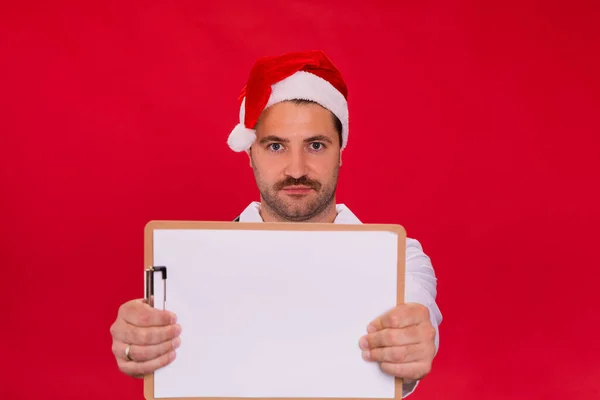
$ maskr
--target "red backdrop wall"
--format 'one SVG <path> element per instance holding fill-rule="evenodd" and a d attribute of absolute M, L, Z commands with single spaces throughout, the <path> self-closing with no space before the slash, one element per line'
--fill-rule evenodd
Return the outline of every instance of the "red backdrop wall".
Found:
<path fill-rule="evenodd" d="M 413 396 L 417 399 L 590 399 L 600 397 L 598 259 L 599 187 L 599 3 L 566 1 L 548 2 L 325 2 L 317 1 L 253 2 L 3 2 L 0 14 L 0 198 L 2 285 L 2 366 L 0 394 L 1 399 L 142 399 L 142 384 L 119 373 L 111 353 L 110 326 L 121 303 L 142 296 L 143 226 L 151 219 L 230 220 L 258 195 L 246 157 L 228 151 L 226 137 L 237 121 L 237 97 L 253 61 L 260 56 L 302 49 L 324 49 L 342 70 L 350 87 L 351 135 L 340 177 L 339 198 L 366 222 L 401 223 L 433 259 L 439 281 L 439 303 L 444 316 L 440 350 L 432 371 Z"/>

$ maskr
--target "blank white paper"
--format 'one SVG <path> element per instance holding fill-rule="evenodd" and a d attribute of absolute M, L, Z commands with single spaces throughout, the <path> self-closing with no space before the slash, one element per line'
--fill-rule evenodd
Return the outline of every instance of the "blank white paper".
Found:
<path fill-rule="evenodd" d="M 377 364 L 363 361 L 358 343 L 369 322 L 395 305 L 397 298 L 397 234 L 390 232 L 354 232 L 215 230 L 161 230 L 154 230 L 154 265 L 165 265 L 168 269 L 166 301 L 167 309 L 175 312 L 182 327 L 181 344 L 173 363 L 155 372 L 155 397 L 313 397 L 394 398 L 394 378 L 382 372 Z M 162 281 L 155 278 L 155 292 L 161 297 Z M 154 307 L 163 307 L 158 300 Z"/>

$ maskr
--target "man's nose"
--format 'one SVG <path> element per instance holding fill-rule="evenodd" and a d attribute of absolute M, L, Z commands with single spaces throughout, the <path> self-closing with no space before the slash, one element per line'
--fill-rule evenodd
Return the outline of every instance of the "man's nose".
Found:
<path fill-rule="evenodd" d="M 308 171 L 307 168 L 306 155 L 304 151 L 300 150 L 296 150 L 288 153 L 288 163 L 285 171 L 284 171 L 286 175 L 298 179 L 302 177 L 307 175 Z"/>

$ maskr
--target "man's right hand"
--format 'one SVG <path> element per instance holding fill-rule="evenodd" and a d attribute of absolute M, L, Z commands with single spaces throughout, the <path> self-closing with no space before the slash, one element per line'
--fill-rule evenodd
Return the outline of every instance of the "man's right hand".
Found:
<path fill-rule="evenodd" d="M 176 322 L 176 316 L 171 312 L 154 308 L 141 298 L 127 302 L 120 307 L 115 322 L 111 325 L 110 330 L 113 339 L 112 350 L 120 370 L 127 375 L 139 378 L 169 364 L 175 359 L 175 349 L 179 347 L 181 328 Z M 130 345 L 129 355 L 130 359 L 126 358 L 126 348 Z"/>

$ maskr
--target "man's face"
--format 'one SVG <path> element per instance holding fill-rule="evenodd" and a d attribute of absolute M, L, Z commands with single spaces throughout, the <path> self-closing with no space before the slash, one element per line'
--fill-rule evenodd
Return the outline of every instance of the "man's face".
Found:
<path fill-rule="evenodd" d="M 290 102 L 283 102 L 271 106 L 263 112 L 256 128 L 257 138 L 250 150 L 251 163 L 263 202 L 280 220 L 295 221 L 305 221 L 319 215 L 335 202 L 335 194 L 340 164 L 340 148 L 338 134 L 335 128 L 332 113 L 316 103 L 298 104 Z"/>

